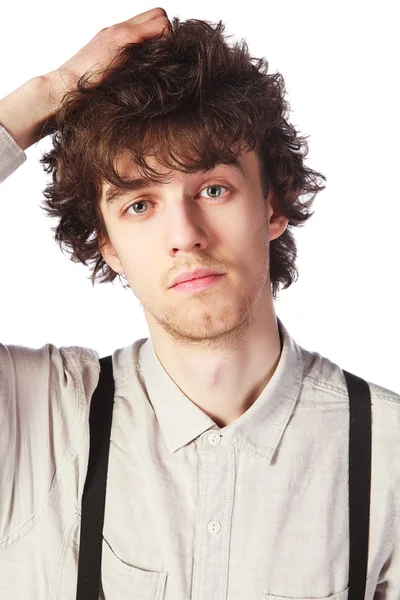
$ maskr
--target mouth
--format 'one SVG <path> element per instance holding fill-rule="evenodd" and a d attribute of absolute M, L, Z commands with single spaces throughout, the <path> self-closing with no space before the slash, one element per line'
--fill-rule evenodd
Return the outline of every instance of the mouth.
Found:
<path fill-rule="evenodd" d="M 222 281 L 226 274 L 221 274 L 219 275 L 212 275 L 195 278 L 187 281 L 182 282 L 172 287 L 171 289 L 181 292 L 192 292 L 204 290 L 210 288 L 214 286 L 218 283 Z"/>

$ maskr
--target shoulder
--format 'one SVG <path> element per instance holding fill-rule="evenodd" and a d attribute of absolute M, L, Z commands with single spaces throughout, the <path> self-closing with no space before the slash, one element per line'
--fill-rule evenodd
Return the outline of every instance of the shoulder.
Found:
<path fill-rule="evenodd" d="M 348 391 L 345 378 L 342 367 L 333 361 L 317 352 L 312 352 L 301 348 L 304 364 L 304 386 L 314 390 L 322 395 L 330 396 L 336 398 L 337 402 L 348 402 Z M 368 384 L 370 392 L 372 405 L 377 409 L 391 412 L 392 410 L 400 412 L 400 394 L 394 391 L 376 383 L 361 373 L 353 372 L 353 374 L 362 379 Z"/>
<path fill-rule="evenodd" d="M 74 387 L 81 389 L 91 387 L 98 378 L 99 367 L 99 354 L 93 349 L 75 346 L 57 348 L 54 344 L 48 343 L 37 349 L 18 345 L 8 345 L 0 344 L 0 387 L 4 401 L 10 401 L 13 394 L 31 395 L 34 391 L 49 390 L 49 383 L 52 389 L 65 390 Z"/>

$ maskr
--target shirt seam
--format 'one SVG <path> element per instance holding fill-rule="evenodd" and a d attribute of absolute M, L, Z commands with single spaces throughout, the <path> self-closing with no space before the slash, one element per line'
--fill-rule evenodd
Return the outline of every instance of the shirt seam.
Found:
<path fill-rule="evenodd" d="M 133 368 L 131 369 L 135 369 L 135 361 L 131 359 L 128 363 L 128 367 L 119 375 L 115 378 L 115 372 L 113 368 L 114 381 L 120 383 L 121 383 L 128 379 L 132 377 L 134 373 L 129 370 L 129 366 Z M 68 356 L 74 356 L 80 360 L 78 361 L 92 364 L 96 366 L 100 369 L 100 362 L 82 358 L 79 354 L 74 353 L 70 352 Z"/>
<path fill-rule="evenodd" d="M 347 389 L 333 385 L 307 375 L 305 376 L 303 381 L 306 382 L 306 381 L 310 383 L 316 387 L 324 391 L 332 391 L 336 393 L 344 398 L 348 398 L 348 393 Z M 389 394 L 385 394 L 374 392 L 372 395 L 371 382 L 366 381 L 369 387 L 371 392 L 371 398 L 387 400 L 396 404 L 400 405 L 400 400 L 398 400 Z"/>

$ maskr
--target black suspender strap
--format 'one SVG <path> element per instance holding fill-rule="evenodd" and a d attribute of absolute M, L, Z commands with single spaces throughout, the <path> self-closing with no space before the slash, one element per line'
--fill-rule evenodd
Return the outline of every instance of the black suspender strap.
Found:
<path fill-rule="evenodd" d="M 89 421 L 90 421 L 90 447 L 88 467 L 82 501 L 81 529 L 77 589 L 76 600 L 99 600 L 101 577 L 102 540 L 108 465 L 109 448 L 114 396 L 114 383 L 112 367 L 112 355 L 100 359 L 101 370 L 98 385 L 92 396 Z"/>
<path fill-rule="evenodd" d="M 372 437 L 371 420 L 371 398 L 369 384 L 359 377 L 343 370 L 348 390 L 349 400 L 349 534 L 350 538 L 349 557 L 349 583 L 348 600 L 365 600 L 368 559 L 371 477 L 371 441 Z"/>
<path fill-rule="evenodd" d="M 100 591 L 101 577 L 102 538 L 104 516 L 110 436 L 114 399 L 114 382 L 112 368 L 112 357 L 108 356 L 100 359 L 101 370 L 98 385 L 92 396 L 90 412 L 90 444 L 89 461 L 82 502 L 81 530 L 76 600 L 98 600 Z M 371 419 L 371 395 L 367 382 L 355 375 L 343 370 L 348 390 L 349 402 L 349 475 L 348 479 L 349 495 L 349 565 L 348 600 L 365 600 L 368 558 L 371 478 L 371 442 L 372 438 Z"/>

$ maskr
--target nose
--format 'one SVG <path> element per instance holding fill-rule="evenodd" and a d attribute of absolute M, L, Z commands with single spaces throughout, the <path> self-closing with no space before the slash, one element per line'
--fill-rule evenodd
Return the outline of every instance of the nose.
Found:
<path fill-rule="evenodd" d="M 190 252 L 195 248 L 198 250 L 203 250 L 207 247 L 210 234 L 207 230 L 207 225 L 199 207 L 185 199 L 176 203 L 169 209 L 167 222 L 165 232 L 165 239 L 166 249 L 169 254 L 173 256 L 179 251 L 186 252 Z"/>

